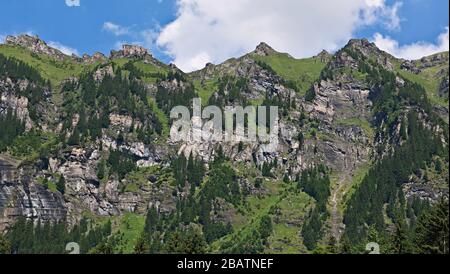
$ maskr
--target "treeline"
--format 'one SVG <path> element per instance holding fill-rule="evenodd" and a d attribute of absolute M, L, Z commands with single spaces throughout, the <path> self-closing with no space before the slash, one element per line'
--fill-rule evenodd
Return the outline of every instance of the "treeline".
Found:
<path fill-rule="evenodd" d="M 178 87 L 174 89 L 168 87 L 160 82 L 158 85 L 156 96 L 155 96 L 158 107 L 164 111 L 168 116 L 171 110 L 176 106 L 184 106 L 190 109 L 192 104 L 192 99 L 198 97 L 197 93 L 195 91 L 193 84 L 189 82 L 182 82 L 181 80 L 176 82 Z"/>
<path fill-rule="evenodd" d="M 301 190 L 306 193 L 312 197 L 316 200 L 316 206 L 320 212 L 326 212 L 326 204 L 328 199 L 330 195 L 330 180 L 328 175 L 328 171 L 327 167 L 322 164 L 315 167 L 305 170 L 301 172 L 297 179 L 298 185 Z"/>
<path fill-rule="evenodd" d="M 323 165 L 319 165 L 313 168 L 305 170 L 298 176 L 297 181 L 300 189 L 315 199 L 316 203 L 315 207 L 311 210 L 307 219 L 303 224 L 301 233 L 305 246 L 310 250 L 315 250 L 317 243 L 323 236 L 322 226 L 328 215 L 326 205 L 330 194 L 330 180 L 328 174 L 328 169 Z"/>
<path fill-rule="evenodd" d="M 143 80 L 143 78 L 149 78 L 164 79 L 168 76 L 164 73 L 158 72 L 151 73 L 149 72 L 145 72 L 135 66 L 133 61 L 128 61 L 123 67 L 123 69 L 129 72 L 129 78 L 132 79 L 136 79 Z"/>
<path fill-rule="evenodd" d="M 238 233 L 234 234 L 221 244 L 220 249 L 221 252 L 227 254 L 259 254 L 263 253 L 269 237 L 273 231 L 273 225 L 271 217 L 268 215 L 264 215 L 255 222 L 251 224 L 250 228 L 246 230 L 242 230 Z"/>
<path fill-rule="evenodd" d="M 211 242 L 231 232 L 231 225 L 213 220 L 210 213 L 213 209 L 214 202 L 218 199 L 222 199 L 227 202 L 236 205 L 240 204 L 242 198 L 242 194 L 237 179 L 237 175 L 233 169 L 225 159 L 219 155 L 211 165 L 208 174 L 208 178 L 198 191 L 197 197 L 195 197 L 195 191 L 191 190 L 190 195 L 187 199 L 180 201 L 178 209 L 180 213 L 180 220 L 186 224 L 193 222 L 202 225 L 206 241 Z"/>
<path fill-rule="evenodd" d="M 25 97 L 29 100 L 28 108 L 30 117 L 33 121 L 37 121 L 38 117 L 37 110 L 37 104 L 43 101 L 46 96 L 46 92 L 51 93 L 51 84 L 49 80 L 45 80 L 36 69 L 21 61 L 13 58 L 6 58 L 4 55 L 0 54 L 0 78 L 7 77 L 11 78 L 13 81 L 17 81 L 21 79 L 25 79 L 29 81 L 29 82 L 25 89 L 19 91 L 17 95 Z"/>
<path fill-rule="evenodd" d="M 373 242 L 379 245 L 381 254 L 449 254 L 449 207 L 448 198 L 443 198 L 435 204 L 423 206 L 418 214 L 417 220 L 399 219 L 394 223 L 392 228 L 387 231 L 380 231 L 373 225 L 366 227 L 367 232 L 363 241 L 355 244 L 348 234 L 344 234 L 337 249 L 337 252 L 346 254 L 359 253 L 365 253 L 369 252 L 366 248 L 367 243 Z"/>
<path fill-rule="evenodd" d="M 180 199 L 177 204 L 176 211 L 169 213 L 160 213 L 154 207 L 150 208 L 147 214 L 145 228 L 136 247 L 136 252 L 141 253 L 194 253 L 203 252 L 208 244 L 226 235 L 230 234 L 233 230 L 230 224 L 213 218 L 212 213 L 215 209 L 215 203 L 218 199 L 222 199 L 226 202 L 236 205 L 240 204 L 242 199 L 242 194 L 236 178 L 236 174 L 229 164 L 225 157 L 219 155 L 212 164 L 208 172 L 208 179 L 204 180 L 199 172 L 198 177 L 199 182 L 204 182 L 200 185 L 191 180 L 191 189 L 186 197 Z M 195 163 L 194 157 L 190 157 L 191 160 L 185 160 L 178 162 L 182 168 L 190 162 Z M 183 178 L 189 181 L 189 174 L 184 174 Z"/>
<path fill-rule="evenodd" d="M 207 244 L 199 226 L 190 224 L 181 226 L 177 222 L 178 213 L 161 214 L 155 207 L 151 207 L 148 211 L 145 222 L 145 227 L 139 238 L 134 250 L 135 253 L 140 254 L 204 254 L 207 250 Z"/>
<path fill-rule="evenodd" d="M 151 136 L 156 133 L 158 135 L 162 133 L 162 125 L 158 118 L 152 111 L 147 98 L 147 92 L 145 86 L 131 74 L 127 77 L 120 67 L 115 67 L 114 72 L 114 76 L 109 75 L 105 75 L 101 81 L 96 81 L 91 72 L 86 73 L 81 76 L 79 81 L 68 81 L 63 85 L 62 90 L 67 96 L 64 104 L 66 111 L 65 123 L 63 129 L 65 131 L 70 131 L 69 145 L 77 145 L 90 140 L 94 141 L 101 136 L 102 130 L 110 126 L 110 122 L 109 117 L 111 113 L 117 113 L 123 115 L 130 115 L 132 118 L 141 122 L 142 126 L 138 126 L 132 125 L 129 133 L 134 133 L 140 141 L 147 143 L 151 142 Z M 78 122 L 73 130 L 71 124 L 76 114 L 79 116 Z"/>
<path fill-rule="evenodd" d="M 118 150 L 110 150 L 109 153 L 109 157 L 107 161 L 107 163 L 110 169 L 109 170 L 111 174 L 115 174 L 118 176 L 119 180 L 122 180 L 127 174 L 136 169 L 136 166 L 135 161 L 131 156 L 126 153 L 122 152 Z M 100 167 L 103 168 L 105 167 Z"/>
<path fill-rule="evenodd" d="M 193 187 L 196 187 L 200 185 L 206 172 L 205 168 L 205 164 L 202 160 L 198 159 L 191 154 L 187 160 L 183 153 L 176 158 L 171 161 L 171 167 L 174 174 L 175 180 L 178 186 L 184 187 L 187 182 Z"/>
<path fill-rule="evenodd" d="M 407 234 L 411 234 L 414 230 L 416 221 L 427 209 L 427 205 L 414 199 L 406 200 L 402 188 L 403 184 L 407 182 L 413 173 L 420 177 L 422 173 L 437 157 L 448 163 L 448 152 L 441 140 L 440 135 L 422 124 L 427 122 L 432 128 L 438 126 L 443 129 L 444 142 L 448 143 L 448 126 L 439 116 L 435 114 L 422 86 L 404 79 L 404 83 L 400 84 L 397 80 L 398 74 L 385 69 L 357 50 L 347 48 L 343 49 L 358 63 L 358 72 L 365 77 L 366 82 L 372 87 L 368 98 L 373 102 L 373 126 L 377 128 L 376 138 L 384 143 L 377 148 L 379 155 L 384 154 L 386 145 L 394 145 L 394 151 L 378 160 L 370 170 L 348 202 L 344 215 L 345 231 L 342 241 L 350 246 L 363 249 L 363 244 L 374 238 L 373 234 L 392 242 L 394 237 L 397 244 L 394 253 L 404 253 L 407 248 L 401 245 L 412 245 Z M 321 77 L 332 78 L 333 74 L 332 68 L 323 69 Z M 418 115 L 414 113 L 415 108 L 427 113 L 419 119 Z M 387 144 L 391 141 L 393 136 L 395 140 L 401 139 L 400 143 Z M 394 227 L 394 235 L 388 234 L 388 225 L 391 231 Z M 396 137 L 398 125 L 401 133 Z"/>
<path fill-rule="evenodd" d="M 8 58 L 1 54 L 0 55 L 0 77 L 8 77 L 14 80 L 26 79 L 37 84 L 46 85 L 48 82 L 44 80 L 38 71 L 32 67 L 21 61 L 13 58 Z"/>
<path fill-rule="evenodd" d="M 296 101 L 294 96 L 292 99 L 289 95 L 287 98 L 283 98 L 280 94 L 272 94 L 271 96 L 269 91 L 267 91 L 264 99 L 261 105 L 262 106 L 266 106 L 267 108 L 267 115 L 269 115 L 269 113 L 270 106 L 277 106 L 280 114 L 286 117 L 288 114 L 290 110 L 295 109 L 296 105 Z M 269 116 L 267 118 L 266 124 L 268 125 L 269 120 Z"/>
<path fill-rule="evenodd" d="M 8 231 L 4 237 L 8 243 L 4 245 L 8 247 L 8 251 L 5 247 L 4 253 L 21 254 L 67 254 L 66 245 L 72 241 L 80 245 L 80 254 L 85 254 L 93 251 L 95 247 L 106 241 L 111 234 L 111 223 L 109 221 L 102 225 L 98 225 L 94 226 L 89 224 L 88 220 L 83 218 L 80 222 L 71 229 L 65 221 L 55 222 L 44 222 L 28 219 L 21 217 L 16 222 Z"/>
<path fill-rule="evenodd" d="M 14 111 L 9 107 L 4 114 L 0 113 L 0 152 L 5 150 L 8 146 L 12 144 L 16 137 L 22 134 L 25 130 L 25 126 L 24 122 L 19 119 Z"/>
<path fill-rule="evenodd" d="M 224 76 L 218 80 L 218 86 L 217 91 L 210 98 L 208 104 L 211 105 L 217 106 L 223 110 L 227 106 L 231 106 L 236 105 L 244 107 L 248 105 L 247 99 L 243 94 L 249 91 L 248 83 L 248 79 L 241 77 L 228 76 Z"/>
<path fill-rule="evenodd" d="M 386 214 L 396 223 L 405 221 L 405 211 L 412 211 L 406 208 L 406 204 L 401 186 L 408 181 L 411 174 L 421 175 L 421 170 L 425 169 L 432 160 L 433 156 L 440 156 L 445 157 L 446 153 L 440 139 L 433 134 L 429 129 L 423 127 L 422 123 L 418 119 L 416 114 L 410 113 L 408 116 L 408 138 L 404 144 L 396 149 L 393 155 L 388 156 L 382 159 L 371 168 L 354 194 L 348 203 L 344 218 L 344 222 L 346 225 L 346 233 L 353 243 L 360 243 L 366 236 L 367 232 L 366 225 L 374 225 L 378 232 L 385 231 L 386 225 L 383 213 L 385 204 L 388 204 Z"/>
<path fill-rule="evenodd" d="M 366 79 L 373 87 L 370 97 L 374 104 L 373 110 L 374 114 L 374 123 L 378 128 L 378 136 L 382 136 L 386 140 L 395 133 L 391 129 L 395 128 L 397 124 L 401 123 L 400 137 L 404 143 L 395 149 L 394 153 L 383 158 L 371 168 L 359 187 L 353 195 L 348 203 L 344 218 L 346 236 L 353 245 L 357 245 L 366 239 L 368 232 L 368 227 L 372 227 L 381 234 L 386 232 L 386 220 L 384 214 L 398 227 L 413 229 L 413 224 L 412 220 L 417 218 L 421 213 L 413 210 L 411 202 L 406 201 L 401 186 L 408 181 L 411 174 L 416 174 L 420 177 L 421 172 L 433 161 L 433 157 L 437 156 L 448 162 L 448 152 L 438 135 L 424 126 L 422 122 L 415 113 L 410 112 L 405 115 L 406 111 L 400 111 L 412 107 L 418 107 L 427 113 L 426 121 L 433 126 L 441 126 L 444 130 L 444 136 L 448 141 L 448 127 L 432 110 L 424 89 L 419 85 L 407 81 L 398 88 L 395 74 L 378 66 L 373 61 L 365 60 L 359 53 L 351 52 L 359 62 L 359 70 L 366 75 Z M 410 216 L 405 216 L 406 212 Z"/>

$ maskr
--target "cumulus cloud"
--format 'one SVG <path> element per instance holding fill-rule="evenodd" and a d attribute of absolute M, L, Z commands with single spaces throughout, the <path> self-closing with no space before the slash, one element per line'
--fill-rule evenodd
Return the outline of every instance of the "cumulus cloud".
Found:
<path fill-rule="evenodd" d="M 217 63 L 250 51 L 261 41 L 266 42 L 277 50 L 287 52 L 298 58 L 314 55 L 323 49 L 334 51 L 348 41 L 359 27 L 376 24 L 383 24 L 392 29 L 398 29 L 400 25 L 400 19 L 396 13 L 402 4 L 396 3 L 391 6 L 387 5 L 384 0 L 343 0 L 337 1 L 321 0 L 309 1 L 287 0 L 233 0 L 223 1 L 197 0 L 177 0 L 177 19 L 162 28 L 156 43 L 165 50 L 167 54 L 173 58 L 175 64 L 185 71 L 190 71 L 202 68 L 208 62 Z"/>
<path fill-rule="evenodd" d="M 378 33 L 375 34 L 372 40 L 379 48 L 397 57 L 411 60 L 418 59 L 425 56 L 431 55 L 435 53 L 449 50 L 449 27 L 446 27 L 446 30 L 438 36 L 435 43 L 424 42 L 422 41 L 406 45 L 399 45 L 398 41 L 393 39 L 388 36 L 383 36 L 382 34 Z"/>
<path fill-rule="evenodd" d="M 65 0 L 66 5 L 70 7 L 79 7 L 80 5 L 80 0 Z"/>
<path fill-rule="evenodd" d="M 121 26 L 121 25 L 110 22 L 104 22 L 102 29 L 105 31 L 111 32 L 116 36 L 120 36 L 120 40 L 117 40 L 114 45 L 114 49 L 121 49 L 123 44 L 130 44 L 139 45 L 145 47 L 152 50 L 155 46 L 155 42 L 158 37 L 159 33 L 160 26 L 158 24 L 152 29 L 137 30 L 132 27 Z"/>
<path fill-rule="evenodd" d="M 6 36 L 2 35 L 0 35 L 0 44 L 3 44 L 5 40 Z"/>
<path fill-rule="evenodd" d="M 59 50 L 63 53 L 67 55 L 71 55 L 74 54 L 78 56 L 79 56 L 79 54 L 78 50 L 62 44 L 58 42 L 51 41 L 47 43 L 49 46 L 55 48 Z"/>
<path fill-rule="evenodd" d="M 106 31 L 110 32 L 117 36 L 120 36 L 129 34 L 129 28 L 121 26 L 112 22 L 105 22 L 103 25 L 102 29 Z"/>
<path fill-rule="evenodd" d="M 400 28 L 401 19 L 398 15 L 398 10 L 402 7 L 403 3 L 401 2 L 394 2 L 393 6 L 388 6 L 385 4 L 385 0 L 365 0 L 366 7 L 362 8 L 361 12 L 363 17 L 365 21 L 364 24 L 368 25 L 376 23 L 382 23 L 387 29 L 392 30 L 399 30 Z"/>

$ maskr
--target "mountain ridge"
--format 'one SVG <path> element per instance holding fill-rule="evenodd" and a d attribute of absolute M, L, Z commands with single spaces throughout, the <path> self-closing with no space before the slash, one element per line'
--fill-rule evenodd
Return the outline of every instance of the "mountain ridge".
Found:
<path fill-rule="evenodd" d="M 91 59 L 100 60 L 106 57 L 102 52 L 96 52 L 91 56 L 85 53 L 80 57 L 73 54 L 72 55 L 68 55 L 55 48 L 50 46 L 37 35 L 21 34 L 16 36 L 11 35 L 7 35 L 5 39 L 4 45 L 15 45 L 23 47 L 35 53 L 43 53 L 58 59 L 62 56 L 71 57 L 78 60 L 83 59 Z M 376 45 L 365 38 L 357 39 L 351 38 L 341 49 L 356 47 L 359 48 L 369 48 L 373 50 L 387 54 L 390 58 L 405 61 L 415 62 L 436 56 L 444 55 L 448 55 L 448 51 L 445 51 L 436 53 L 416 59 L 411 60 L 395 57 L 388 53 L 379 49 Z M 111 59 L 118 58 L 142 58 L 147 55 L 151 55 L 149 50 L 137 44 L 123 44 L 121 50 L 111 50 L 110 54 L 107 58 Z M 288 54 L 289 57 L 299 60 L 298 58 L 294 58 L 288 53 L 284 53 L 274 50 L 271 46 L 264 42 L 260 42 L 253 51 L 250 52 L 239 57 L 229 58 L 232 59 L 238 59 L 250 54 L 254 54 L 266 56 L 277 53 L 280 54 Z M 325 50 L 322 50 L 317 56 L 323 53 L 329 53 Z M 199 71 L 197 70 L 188 73 L 193 73 Z M 216 65 L 219 65 L 227 61 L 225 61 Z M 315 56 L 313 56 L 304 58 L 310 58 Z"/>
<path fill-rule="evenodd" d="M 448 54 L 432 56 L 408 65 L 382 52 L 367 40 L 352 40 L 333 55 L 323 51 L 312 58 L 296 59 L 287 54 L 277 52 L 263 42 L 254 52 L 187 74 L 172 66 L 158 62 L 143 47 L 127 46 L 108 58 L 99 54 L 85 63 L 78 58 L 73 62 L 58 61 L 45 55 L 35 54 L 16 46 L 0 46 L 0 126 L 5 129 L 0 136 L 0 229 L 14 245 L 17 252 L 39 252 L 20 242 L 21 226 L 30 222 L 58 222 L 67 226 L 67 231 L 84 226 L 87 217 L 92 231 L 111 223 L 91 246 L 82 246 L 83 252 L 112 252 L 171 252 L 171 238 L 189 240 L 191 236 L 206 242 L 203 251 L 215 253 L 310 253 L 332 253 L 333 247 L 363 253 L 363 243 L 375 234 L 389 243 L 397 226 L 406 224 L 413 231 L 415 221 L 441 198 L 448 195 L 448 109 L 430 99 L 445 101 L 445 66 L 448 62 Z M 276 150 L 269 151 L 261 143 L 221 142 L 173 142 L 169 139 L 170 111 L 176 105 L 190 106 L 194 97 L 201 97 L 204 105 L 227 106 L 254 106 L 275 105 L 279 107 L 280 129 Z M 55 237 L 54 248 L 58 250 L 64 239 Z M 395 252 L 396 247 L 388 245 L 387 252 Z M 46 51 L 41 41 L 38 49 Z M 81 235 L 75 241 L 85 241 Z M 85 229 L 82 235 L 89 236 Z"/>

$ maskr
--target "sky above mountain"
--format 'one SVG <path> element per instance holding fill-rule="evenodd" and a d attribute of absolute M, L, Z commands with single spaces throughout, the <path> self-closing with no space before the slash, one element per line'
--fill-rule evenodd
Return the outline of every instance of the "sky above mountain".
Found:
<path fill-rule="evenodd" d="M 185 71 L 190 71 L 202 68 L 207 62 L 218 63 L 230 58 L 239 56 L 254 49 L 259 42 L 264 41 L 278 51 L 287 52 L 297 58 L 313 56 L 323 49 L 334 51 L 345 45 L 350 38 L 367 38 L 383 49 L 398 57 L 414 59 L 440 51 L 449 50 L 449 0 L 441 0 L 294 0 L 126 0 L 3 0 L 0 5 L 3 12 L 0 18 L 0 43 L 6 35 L 14 35 L 25 33 L 36 35 L 45 40 L 52 46 L 60 49 L 66 53 L 74 53 L 78 55 L 99 51 L 107 54 L 110 49 L 119 49 L 123 43 L 139 44 L 150 49 L 154 56 L 167 63 L 172 62 Z"/>

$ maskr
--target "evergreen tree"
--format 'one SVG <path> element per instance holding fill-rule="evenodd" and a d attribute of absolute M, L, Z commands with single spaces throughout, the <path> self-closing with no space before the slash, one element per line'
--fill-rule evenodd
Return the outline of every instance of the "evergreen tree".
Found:
<path fill-rule="evenodd" d="M 171 254 L 205 254 L 207 245 L 203 236 L 199 230 L 191 227 L 186 230 L 178 230 L 170 234 L 166 243 L 164 247 L 164 253 Z"/>
<path fill-rule="evenodd" d="M 411 253 L 411 248 L 410 241 L 407 229 L 405 224 L 404 221 L 398 221 L 395 225 L 395 231 L 393 236 L 392 237 L 392 241 L 393 253 L 398 254 L 404 254 Z"/>
<path fill-rule="evenodd" d="M 62 194 L 64 195 L 65 193 L 65 179 L 63 175 L 61 175 L 56 185 L 57 190 Z"/>
<path fill-rule="evenodd" d="M 11 245 L 9 241 L 0 233 L 0 255 L 3 254 L 10 254 L 11 252 Z"/>
<path fill-rule="evenodd" d="M 417 252 L 431 254 L 449 254 L 449 206 L 448 199 L 442 199 L 439 203 L 431 208 L 418 218 L 415 231 L 414 244 Z"/>

